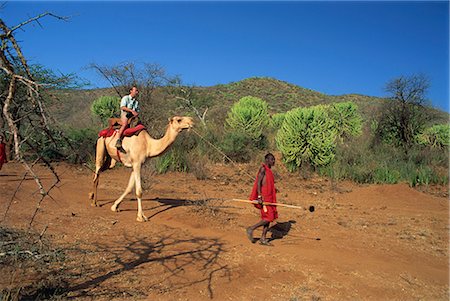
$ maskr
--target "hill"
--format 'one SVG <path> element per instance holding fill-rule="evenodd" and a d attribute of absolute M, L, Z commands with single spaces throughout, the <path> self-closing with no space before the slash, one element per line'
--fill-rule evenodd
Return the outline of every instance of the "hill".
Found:
<path fill-rule="evenodd" d="M 362 117 L 374 116 L 381 105 L 386 102 L 386 98 L 373 97 L 359 94 L 329 95 L 272 78 L 253 77 L 239 81 L 207 87 L 193 87 L 195 103 L 199 110 L 208 108 L 207 119 L 219 123 L 223 122 L 230 107 L 243 96 L 253 96 L 261 98 L 267 102 L 271 113 L 286 112 L 297 107 L 306 107 L 321 104 L 328 104 L 336 102 L 351 101 L 357 103 Z M 58 122 L 65 125 L 81 127 L 100 126 L 99 121 L 92 117 L 90 110 L 91 103 L 100 96 L 105 95 L 117 96 L 116 92 L 111 88 L 83 90 L 63 90 L 54 92 L 58 100 L 51 108 L 51 111 Z M 159 116 L 163 112 L 167 112 L 163 119 L 173 114 L 186 114 L 190 112 L 163 88 L 158 88 L 151 95 L 151 99 L 145 99 L 141 97 L 141 106 L 152 108 L 146 111 L 153 115 Z M 444 123 L 448 121 L 449 114 L 433 108 L 429 108 L 429 123 Z"/>

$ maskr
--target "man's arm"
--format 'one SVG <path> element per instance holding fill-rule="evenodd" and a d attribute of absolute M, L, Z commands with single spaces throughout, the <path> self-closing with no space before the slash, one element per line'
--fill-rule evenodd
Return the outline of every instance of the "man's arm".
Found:
<path fill-rule="evenodd" d="M 129 112 L 133 114 L 133 116 L 137 116 L 138 114 L 139 113 L 133 110 L 128 108 L 129 107 L 124 106 L 123 105 L 120 109 L 124 111 L 125 111 Z"/>
<path fill-rule="evenodd" d="M 129 112 L 133 114 L 133 116 L 137 116 L 139 114 L 136 111 L 129 108 L 128 109 L 129 100 L 129 96 L 127 95 L 122 98 L 120 104 L 120 109 L 124 111 Z"/>
<path fill-rule="evenodd" d="M 261 167 L 259 171 L 257 183 L 257 189 L 258 197 L 258 201 L 263 201 L 262 198 L 262 189 L 263 183 L 265 176 L 265 168 L 263 167 Z"/>

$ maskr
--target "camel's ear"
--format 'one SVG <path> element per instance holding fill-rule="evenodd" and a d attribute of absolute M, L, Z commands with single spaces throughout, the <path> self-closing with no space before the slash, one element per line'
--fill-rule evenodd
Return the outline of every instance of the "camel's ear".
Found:
<path fill-rule="evenodd" d="M 168 118 L 169 123 L 171 123 L 173 121 L 173 117 L 169 117 L 171 118 Z"/>

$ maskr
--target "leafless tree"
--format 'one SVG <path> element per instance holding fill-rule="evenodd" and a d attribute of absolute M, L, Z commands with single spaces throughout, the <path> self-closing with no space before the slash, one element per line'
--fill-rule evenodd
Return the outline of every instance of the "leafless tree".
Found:
<path fill-rule="evenodd" d="M 103 66 L 92 62 L 89 67 L 96 71 L 109 82 L 120 98 L 129 92 L 129 88 L 133 85 L 137 85 L 140 89 L 140 96 L 142 99 L 151 100 L 152 95 L 157 87 L 161 87 L 171 80 L 167 75 L 163 67 L 157 64 L 146 63 L 141 65 L 131 62 L 126 62 L 111 66 Z"/>
<path fill-rule="evenodd" d="M 428 78 L 422 74 L 417 75 L 403 76 L 390 80 L 386 85 L 386 90 L 389 94 L 389 101 L 381 111 L 378 132 L 380 137 L 387 137 L 394 142 L 404 146 L 406 150 L 410 148 L 414 141 L 414 137 L 422 128 L 426 121 L 426 116 L 424 108 L 427 104 L 426 94 L 430 85 Z"/>
<path fill-rule="evenodd" d="M 62 20 L 68 19 L 46 12 L 10 28 L 0 18 L 0 81 L 5 92 L 0 93 L 0 102 L 2 106 L 2 127 L 12 139 L 12 151 L 14 155 L 14 159 L 22 164 L 25 170 L 25 175 L 31 175 L 39 188 L 40 198 L 29 224 L 31 225 L 44 198 L 49 196 L 49 191 L 59 182 L 59 178 L 52 166 L 43 156 L 39 155 L 39 144 L 36 140 L 35 135 L 44 136 L 52 143 L 57 143 L 53 135 L 54 131 L 51 126 L 51 120 L 47 113 L 43 96 L 47 88 L 56 86 L 67 80 L 67 78 L 52 78 L 48 81 L 41 81 L 35 77 L 39 70 L 29 65 L 15 37 L 15 32 L 30 23 L 34 22 L 40 25 L 39 20 L 47 16 Z M 35 170 L 36 162 L 43 162 L 54 175 L 55 181 L 51 186 L 46 188 Z M 9 205 L 4 215 L 5 219 Z M 31 152 L 34 156 L 28 156 Z M 28 153 L 24 152 L 25 147 Z"/>
<path fill-rule="evenodd" d="M 198 97 L 195 91 L 195 86 L 183 85 L 180 78 L 175 78 L 168 87 L 169 93 L 182 103 L 184 107 L 186 107 L 194 113 L 204 126 L 206 126 L 206 115 L 209 107 L 204 108 L 202 113 L 199 109 L 199 106 L 195 103 Z"/>
<path fill-rule="evenodd" d="M 157 63 L 146 63 L 141 65 L 131 62 L 127 62 L 112 66 L 103 66 L 93 63 L 89 66 L 95 70 L 109 82 L 120 98 L 128 93 L 128 88 L 133 85 L 137 85 L 140 90 L 140 97 L 145 103 L 149 104 L 153 103 L 152 98 L 157 88 L 162 88 L 168 95 L 176 100 L 181 101 L 183 108 L 187 108 L 195 114 L 204 125 L 208 108 L 204 108 L 202 114 L 195 103 L 196 97 L 193 86 L 183 85 L 179 76 L 174 76 L 168 75 L 165 69 Z"/>

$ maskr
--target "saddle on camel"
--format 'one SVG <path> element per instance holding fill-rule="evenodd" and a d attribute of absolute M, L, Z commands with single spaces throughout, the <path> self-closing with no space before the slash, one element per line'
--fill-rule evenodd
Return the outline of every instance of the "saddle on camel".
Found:
<path fill-rule="evenodd" d="M 117 134 L 122 124 L 121 118 L 109 118 L 108 121 L 109 127 L 100 131 L 97 137 L 104 137 L 102 138 L 110 137 Z M 137 117 L 133 117 L 128 120 L 128 124 L 126 128 L 123 133 L 123 137 L 130 137 L 134 135 L 138 135 L 142 130 L 145 130 L 145 126 L 140 122 Z M 117 149 L 124 153 L 127 152 L 122 148 Z"/>

